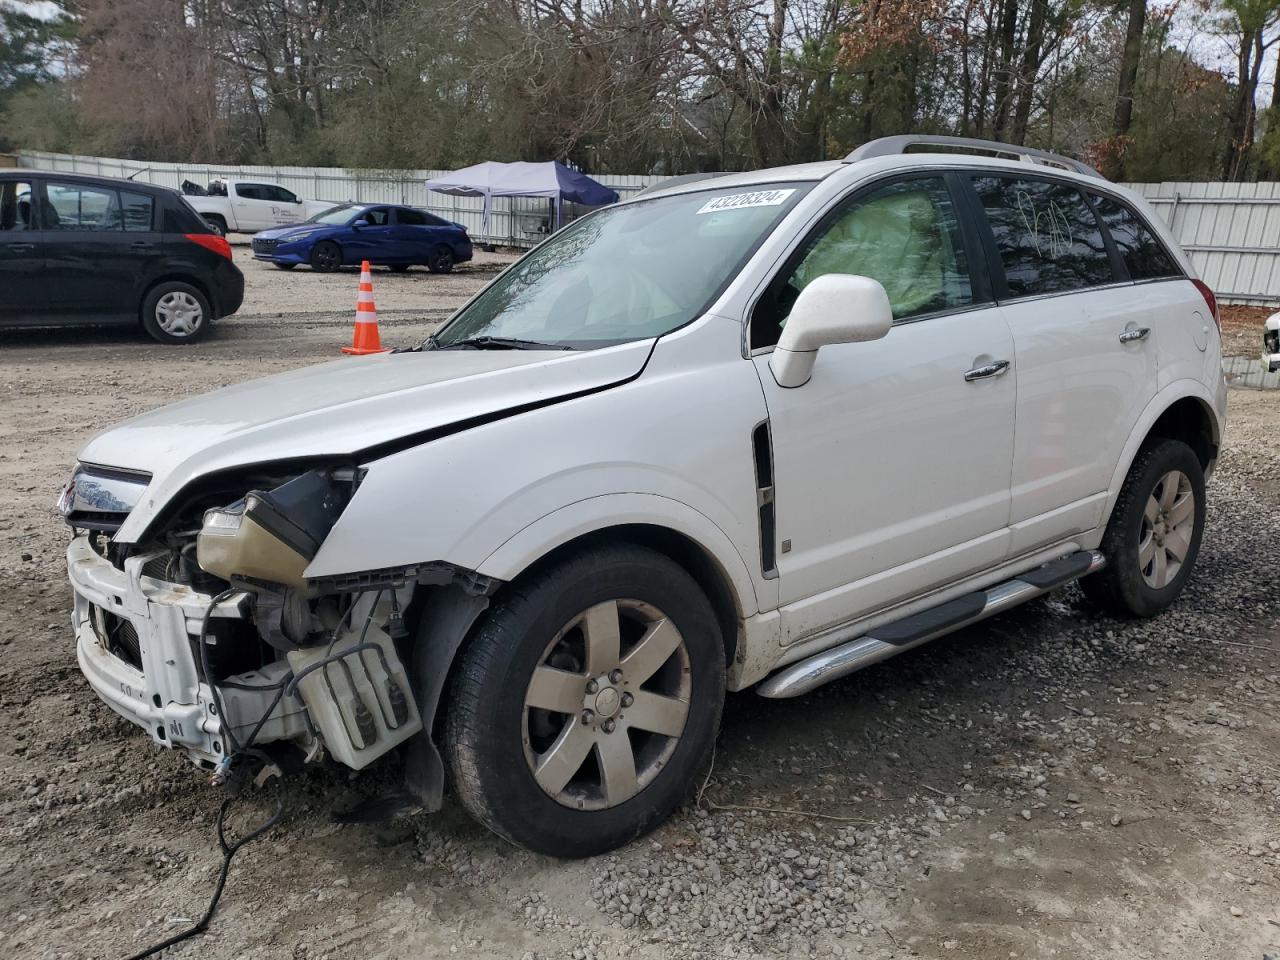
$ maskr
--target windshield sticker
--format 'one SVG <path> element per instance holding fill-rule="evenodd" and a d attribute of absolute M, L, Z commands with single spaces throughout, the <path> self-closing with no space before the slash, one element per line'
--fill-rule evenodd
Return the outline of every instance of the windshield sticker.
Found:
<path fill-rule="evenodd" d="M 796 191 L 793 187 L 789 189 L 765 190 L 719 197 L 706 202 L 696 213 L 700 215 L 756 207 L 776 206 L 782 204 Z"/>

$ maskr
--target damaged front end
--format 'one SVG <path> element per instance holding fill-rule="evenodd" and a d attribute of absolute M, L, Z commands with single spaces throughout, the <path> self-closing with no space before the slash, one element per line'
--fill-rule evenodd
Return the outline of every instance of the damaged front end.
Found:
<path fill-rule="evenodd" d="M 74 534 L 66 556 L 75 599 L 73 617 L 80 667 L 98 695 L 120 715 L 145 729 L 157 744 L 183 750 L 197 765 L 221 775 L 233 756 L 250 748 L 265 753 L 296 749 L 306 761 L 328 756 L 357 770 L 423 731 L 419 684 L 412 681 L 408 623 L 425 600 L 427 588 L 464 584 L 468 595 L 482 595 L 489 586 L 443 563 L 309 580 L 304 572 L 360 483 L 358 467 L 319 467 L 295 474 L 262 472 L 207 485 L 167 512 L 142 544 L 118 544 L 111 537 L 145 490 L 149 477 L 81 466 L 58 503 Z"/>

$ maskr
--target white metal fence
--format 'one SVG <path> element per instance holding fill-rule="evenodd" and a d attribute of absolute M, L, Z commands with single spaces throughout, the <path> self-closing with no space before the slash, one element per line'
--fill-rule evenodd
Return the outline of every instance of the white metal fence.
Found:
<path fill-rule="evenodd" d="M 424 180 L 448 172 L 435 170 L 382 171 L 335 168 L 204 165 L 137 161 L 24 151 L 18 155 L 19 166 L 139 179 L 176 188 L 186 179 L 202 185 L 216 177 L 247 177 L 278 183 L 304 197 L 326 200 L 405 203 L 423 207 L 462 224 L 480 241 L 524 247 L 535 245 L 550 226 L 550 202 L 538 199 L 496 198 L 488 234 L 483 233 L 482 201 L 428 192 Z M 1280 183 L 1243 184 L 1169 182 L 1127 185 L 1144 195 L 1164 218 L 1200 272 L 1225 303 L 1280 303 Z M 598 179 L 626 197 L 664 178 L 640 175 L 605 175 Z M 580 212 L 569 204 L 569 217 Z"/>
<path fill-rule="evenodd" d="M 463 224 L 477 241 L 522 247 L 534 246 L 551 227 L 551 201 L 535 198 L 494 198 L 488 234 L 483 231 L 483 207 L 480 198 L 455 197 L 426 190 L 425 181 L 450 171 L 424 169 L 388 171 L 309 167 L 217 165 L 149 162 L 38 152 L 18 153 L 18 164 L 22 167 L 128 178 L 179 189 L 185 179 L 204 187 L 213 178 L 245 178 L 277 183 L 305 198 L 343 202 L 401 203 L 422 207 L 448 219 Z M 597 178 L 625 198 L 664 177 L 622 175 Z M 572 218 L 586 208 L 565 204 L 565 218 Z"/>
<path fill-rule="evenodd" d="M 1164 219 L 1205 280 L 1225 303 L 1280 304 L 1280 182 L 1236 183 L 1165 182 L 1127 185 L 1143 195 Z"/>

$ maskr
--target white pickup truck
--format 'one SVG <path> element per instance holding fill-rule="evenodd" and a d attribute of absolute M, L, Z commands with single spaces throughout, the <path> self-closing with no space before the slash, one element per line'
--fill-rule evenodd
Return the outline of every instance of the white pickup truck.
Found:
<path fill-rule="evenodd" d="M 302 199 L 289 190 L 276 184 L 235 179 L 213 179 L 205 189 L 189 182 L 183 183 L 183 191 L 189 203 L 217 233 L 224 235 L 229 232 L 254 232 L 273 227 L 299 223 L 334 206 L 334 202 Z"/>

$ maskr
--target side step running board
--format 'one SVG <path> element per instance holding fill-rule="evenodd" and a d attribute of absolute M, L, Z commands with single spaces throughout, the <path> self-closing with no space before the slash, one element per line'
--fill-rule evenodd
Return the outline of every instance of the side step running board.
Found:
<path fill-rule="evenodd" d="M 788 667 L 769 677 L 757 688 L 758 693 L 768 698 L 788 698 L 802 695 L 826 683 L 848 675 L 923 643 L 1035 598 L 1105 566 L 1105 558 L 1098 551 L 1081 551 L 1043 565 L 998 585 L 953 599 L 928 610 L 873 629 L 868 634 L 826 650 Z"/>

